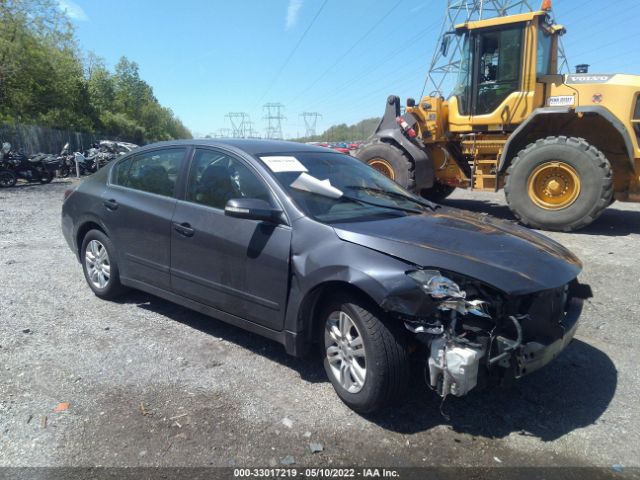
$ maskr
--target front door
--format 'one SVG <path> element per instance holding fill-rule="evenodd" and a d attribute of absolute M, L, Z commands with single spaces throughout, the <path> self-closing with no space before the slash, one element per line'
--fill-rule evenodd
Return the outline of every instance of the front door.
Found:
<path fill-rule="evenodd" d="M 184 200 L 178 200 L 173 218 L 171 248 L 171 288 L 178 293 L 225 312 L 275 330 L 282 330 L 288 289 L 291 228 L 285 225 L 273 225 L 258 221 L 228 217 L 224 213 L 225 204 L 232 198 L 260 198 L 274 204 L 274 198 L 268 187 L 245 162 L 226 153 L 210 149 L 196 149 L 189 172 Z"/>
<path fill-rule="evenodd" d="M 143 282 L 166 290 L 170 289 L 169 263 L 170 255 L 171 221 L 176 203 L 174 189 L 187 149 L 183 147 L 149 151 L 118 161 L 111 172 L 111 179 L 102 195 L 105 213 L 102 217 L 106 225 L 117 252 L 120 275 L 124 278 Z"/>
<path fill-rule="evenodd" d="M 529 96 L 533 95 L 532 89 L 525 86 L 532 73 L 528 68 L 523 69 L 523 42 L 526 34 L 529 39 L 533 33 L 522 24 L 517 24 L 483 30 L 476 30 L 466 34 L 464 39 L 458 80 L 451 101 L 458 106 L 450 111 L 450 122 L 456 131 L 471 129 L 490 130 L 519 121 L 530 109 Z"/>

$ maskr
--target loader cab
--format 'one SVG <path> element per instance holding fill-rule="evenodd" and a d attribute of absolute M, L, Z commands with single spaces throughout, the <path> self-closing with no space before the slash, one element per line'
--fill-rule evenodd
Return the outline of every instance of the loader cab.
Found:
<path fill-rule="evenodd" d="M 556 74 L 557 64 L 557 29 L 552 28 L 552 23 L 546 12 L 541 11 L 466 23 L 457 27 L 462 52 L 458 78 L 449 101 L 449 122 L 451 131 L 460 132 L 511 131 L 537 108 L 544 104 L 544 90 L 543 77 Z"/>

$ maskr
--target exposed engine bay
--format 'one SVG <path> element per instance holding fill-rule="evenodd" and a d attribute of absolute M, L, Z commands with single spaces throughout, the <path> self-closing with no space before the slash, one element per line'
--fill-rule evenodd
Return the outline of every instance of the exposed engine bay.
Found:
<path fill-rule="evenodd" d="M 520 296 L 509 296 L 479 282 L 434 270 L 417 269 L 406 273 L 416 281 L 432 301 L 430 312 L 423 316 L 399 315 L 405 326 L 426 349 L 425 379 L 430 387 L 443 397 L 450 395 L 463 396 L 489 378 L 518 378 L 539 369 L 555 358 L 573 338 L 584 299 L 591 297 L 590 287 L 579 283 L 575 280 L 558 288 Z"/>

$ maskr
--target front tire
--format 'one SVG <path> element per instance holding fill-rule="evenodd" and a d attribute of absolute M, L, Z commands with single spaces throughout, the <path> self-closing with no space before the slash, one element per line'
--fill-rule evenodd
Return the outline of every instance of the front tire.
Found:
<path fill-rule="evenodd" d="M 7 188 L 15 186 L 17 182 L 17 177 L 15 173 L 10 170 L 4 169 L 0 171 L 0 188 Z"/>
<path fill-rule="evenodd" d="M 332 298 L 322 313 L 322 347 L 324 368 L 336 392 L 343 402 L 355 411 L 364 414 L 373 412 L 403 398 L 409 379 L 409 358 L 403 331 L 398 327 L 382 320 L 382 312 L 373 306 L 352 295 L 339 295 Z"/>
<path fill-rule="evenodd" d="M 95 295 L 103 299 L 113 299 L 120 295 L 126 290 L 120 282 L 118 266 L 116 260 L 115 250 L 111 241 L 104 233 L 98 230 L 90 230 L 85 236 L 82 243 L 81 252 L 81 259 L 84 273 L 87 283 Z"/>
<path fill-rule="evenodd" d="M 412 160 L 401 150 L 387 143 L 380 142 L 371 144 L 365 147 L 358 152 L 356 156 L 359 159 L 394 181 L 407 190 L 412 191 L 415 189 L 415 166 Z"/>
<path fill-rule="evenodd" d="M 587 226 L 597 218 L 611 202 L 613 193 L 612 184 L 612 171 L 609 161 L 598 149 L 587 143 L 584 139 L 560 136 L 541 139 L 521 150 L 507 171 L 505 190 L 506 200 L 512 212 L 523 224 L 544 230 L 573 231 Z"/>

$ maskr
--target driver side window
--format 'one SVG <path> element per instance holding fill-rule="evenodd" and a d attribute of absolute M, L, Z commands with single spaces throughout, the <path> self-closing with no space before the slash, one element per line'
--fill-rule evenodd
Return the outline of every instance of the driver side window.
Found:
<path fill-rule="evenodd" d="M 256 198 L 264 200 L 273 205 L 269 190 L 259 178 L 247 167 L 241 161 L 221 152 L 205 149 L 197 149 L 190 170 L 186 195 L 186 200 L 192 202 L 223 210 L 228 200 L 239 198 Z"/>

